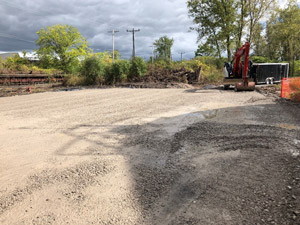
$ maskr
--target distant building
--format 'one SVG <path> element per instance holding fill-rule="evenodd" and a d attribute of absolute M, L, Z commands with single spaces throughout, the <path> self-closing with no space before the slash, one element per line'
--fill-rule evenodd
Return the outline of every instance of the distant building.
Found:
<path fill-rule="evenodd" d="M 36 53 L 37 52 L 27 52 L 24 58 L 24 53 L 22 52 L 0 52 L 0 58 L 4 60 L 9 57 L 19 56 L 19 57 L 28 59 L 28 60 L 32 62 L 36 62 L 40 60 L 39 59 Z"/>

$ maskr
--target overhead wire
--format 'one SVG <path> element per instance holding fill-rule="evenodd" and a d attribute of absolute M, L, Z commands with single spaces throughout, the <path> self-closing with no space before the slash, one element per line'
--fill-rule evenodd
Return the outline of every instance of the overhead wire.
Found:
<path fill-rule="evenodd" d="M 26 40 L 13 35 L 2 33 L 0 33 L 0 37 L 10 38 L 13 39 L 26 42 L 31 43 L 36 43 L 34 41 Z"/>

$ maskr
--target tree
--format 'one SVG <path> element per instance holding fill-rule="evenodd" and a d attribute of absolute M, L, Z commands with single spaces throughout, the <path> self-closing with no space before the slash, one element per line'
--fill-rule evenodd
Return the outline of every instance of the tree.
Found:
<path fill-rule="evenodd" d="M 290 63 L 291 75 L 294 76 L 295 66 L 295 60 L 300 59 L 300 8 L 295 0 L 290 0 L 287 8 L 283 9 L 277 9 L 278 12 L 272 16 L 268 22 L 267 27 L 267 36 L 268 46 L 271 46 L 270 58 L 274 58 L 278 60 L 285 60 Z"/>
<path fill-rule="evenodd" d="M 157 58 L 160 59 L 170 60 L 171 62 L 171 49 L 173 45 L 174 41 L 174 40 L 167 37 L 168 36 L 163 36 L 154 42 L 153 44 L 156 48 Z"/>
<path fill-rule="evenodd" d="M 253 37 L 253 33 L 255 28 L 267 11 L 271 8 L 272 4 L 274 4 L 274 0 L 248 0 L 249 4 L 248 3 L 249 19 L 249 27 L 248 42 L 251 44 Z"/>
<path fill-rule="evenodd" d="M 262 24 L 259 23 L 254 27 L 253 32 L 253 37 L 252 44 L 253 54 L 257 56 L 262 56 L 266 55 L 266 49 L 267 45 L 266 40 L 262 33 L 263 33 L 264 28 Z"/>
<path fill-rule="evenodd" d="M 247 18 L 249 14 L 248 5 L 249 7 L 249 1 L 247 0 L 237 0 L 235 4 L 236 4 L 235 8 L 237 9 L 236 12 L 237 17 L 236 36 L 236 49 L 239 49 L 242 45 L 242 43 L 243 31 L 247 23 Z"/>
<path fill-rule="evenodd" d="M 234 0 L 196 0 L 188 0 L 187 4 L 189 11 L 189 15 L 194 18 L 193 21 L 198 27 L 194 28 L 198 33 L 198 41 L 205 39 L 207 40 L 207 45 L 214 45 L 217 51 L 219 58 L 221 58 L 221 53 L 224 46 L 227 52 L 227 57 L 230 62 L 231 58 L 231 51 L 233 38 L 236 32 L 236 23 L 235 25 L 236 18 L 235 13 Z"/>
<path fill-rule="evenodd" d="M 266 56 L 272 60 L 276 61 L 279 60 L 283 60 L 282 55 L 282 50 L 280 46 L 281 45 L 277 35 L 278 35 L 278 31 L 276 27 L 278 15 L 278 11 L 274 11 L 266 24 L 266 40 L 268 48 L 266 48 L 266 51 L 265 56 Z"/>
<path fill-rule="evenodd" d="M 209 44 L 209 42 L 207 42 L 203 44 L 199 44 L 198 47 L 197 51 L 195 53 L 196 58 L 198 56 L 217 56 L 218 54 L 216 50 L 213 45 Z"/>
<path fill-rule="evenodd" d="M 38 37 L 36 43 L 39 47 L 37 53 L 40 58 L 50 59 L 56 64 L 58 68 L 68 73 L 72 72 L 75 64 L 78 64 L 79 58 L 85 56 L 90 51 L 88 48 L 88 44 L 86 40 L 80 33 L 77 28 L 67 25 L 58 25 L 60 24 L 49 27 L 40 29 L 37 33 Z"/>

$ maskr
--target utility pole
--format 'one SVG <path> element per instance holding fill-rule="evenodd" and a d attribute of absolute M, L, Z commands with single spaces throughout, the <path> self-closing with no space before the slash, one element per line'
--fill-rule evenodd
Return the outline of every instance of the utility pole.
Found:
<path fill-rule="evenodd" d="M 113 64 L 115 62 L 115 58 L 114 45 L 114 41 L 115 33 L 120 32 L 118 31 L 113 29 L 112 31 L 109 31 L 109 33 L 112 33 L 112 39 L 113 53 Z"/>
<path fill-rule="evenodd" d="M 152 47 L 152 65 L 154 62 L 154 48 L 155 50 L 154 45 L 148 47 Z"/>
<path fill-rule="evenodd" d="M 185 54 L 185 52 L 179 52 L 180 55 L 181 53 L 181 62 L 183 59 L 183 54 Z"/>
<path fill-rule="evenodd" d="M 139 29 L 135 30 L 134 28 L 131 30 L 127 30 L 127 32 L 131 32 L 133 35 L 133 46 L 132 59 L 136 58 L 135 57 L 135 32 L 139 32 L 141 30 Z"/>

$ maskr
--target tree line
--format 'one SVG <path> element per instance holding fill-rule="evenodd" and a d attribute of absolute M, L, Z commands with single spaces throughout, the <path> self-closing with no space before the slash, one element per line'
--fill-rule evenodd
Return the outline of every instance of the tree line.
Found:
<path fill-rule="evenodd" d="M 278 6 L 275 0 L 188 0 L 187 5 L 189 12 L 189 16 L 192 17 L 195 25 L 192 29 L 198 32 L 198 40 L 200 43 L 195 55 L 214 56 L 221 59 L 225 52 L 228 61 L 231 61 L 233 53 L 246 41 L 250 42 L 252 55 L 261 57 L 261 61 L 271 62 L 288 61 L 291 65 L 291 74 L 293 75 L 296 70 L 300 70 L 300 68 L 295 68 L 299 63 L 296 61 L 300 60 L 300 9 L 296 0 L 289 0 L 287 4 L 283 9 Z"/>
<path fill-rule="evenodd" d="M 36 52 L 40 60 L 41 67 L 48 68 L 56 67 L 67 73 L 71 73 L 75 71 L 80 63 L 79 64 L 80 59 L 84 59 L 88 57 L 100 55 L 97 53 L 93 53 L 92 49 L 90 49 L 87 41 L 80 33 L 77 28 L 67 25 L 62 25 L 58 24 L 50 27 L 40 29 L 37 33 L 38 37 L 36 43 L 39 47 Z M 171 60 L 171 50 L 174 40 L 165 36 L 163 36 L 154 42 L 156 57 L 155 55 L 155 60 Z M 116 58 L 120 58 L 120 54 L 115 50 Z"/>

